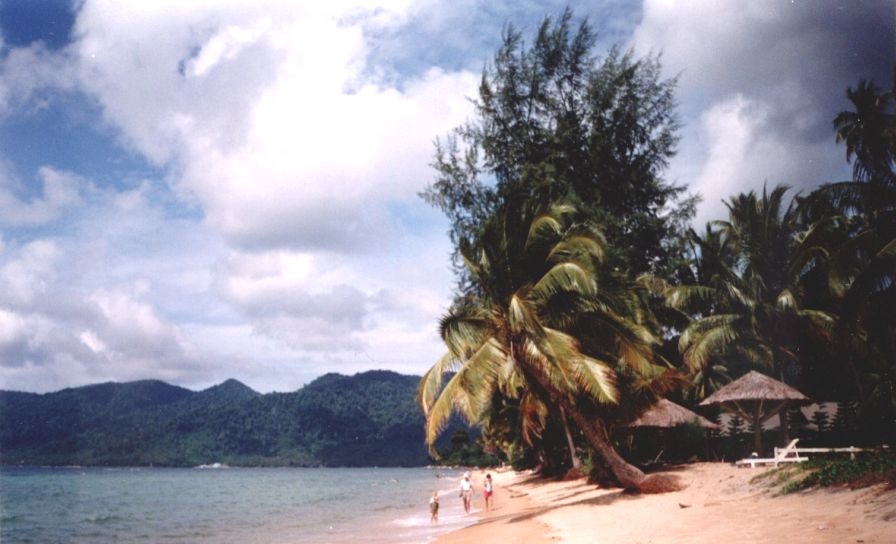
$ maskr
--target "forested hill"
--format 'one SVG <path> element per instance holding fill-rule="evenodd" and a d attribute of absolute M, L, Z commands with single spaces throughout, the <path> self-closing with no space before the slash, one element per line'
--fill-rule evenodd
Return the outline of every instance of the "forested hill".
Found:
<path fill-rule="evenodd" d="M 413 397 L 420 378 L 383 371 L 372 371 L 350 376 L 327 374 L 292 393 L 261 394 L 233 379 L 198 393 L 159 381 L 99 384 L 42 394 L 0 391 L 0 463 L 7 465 L 128 465 L 193 466 L 218 462 L 233 465 L 276 466 L 420 466 L 429 462 L 423 442 L 423 419 Z"/>

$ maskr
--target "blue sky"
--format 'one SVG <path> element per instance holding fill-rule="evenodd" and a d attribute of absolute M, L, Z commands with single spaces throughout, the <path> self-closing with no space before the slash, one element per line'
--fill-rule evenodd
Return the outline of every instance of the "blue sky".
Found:
<path fill-rule="evenodd" d="M 43 392 L 95 382 L 157 378 L 198 390 L 233 377 L 261 391 L 290 391 L 326 372 L 352 373 L 376 367 L 421 374 L 443 351 L 435 330 L 452 291 L 446 222 L 416 195 L 431 181 L 432 142 L 468 118 L 480 71 L 499 44 L 502 26 L 510 22 L 530 37 L 543 16 L 560 14 L 566 2 L 426 1 L 338 2 L 240 1 L 146 2 L 0 0 L 0 388 Z M 722 200 L 738 192 L 782 182 L 802 190 L 849 175 L 842 148 L 835 147 L 830 119 L 846 105 L 844 90 L 865 77 L 887 85 L 894 60 L 894 7 L 890 1 L 675 1 L 570 2 L 576 16 L 587 16 L 600 35 L 600 51 L 615 43 L 640 53 L 661 52 L 666 75 L 677 77 L 682 142 L 665 176 L 703 195 L 696 223 L 723 216 Z"/>

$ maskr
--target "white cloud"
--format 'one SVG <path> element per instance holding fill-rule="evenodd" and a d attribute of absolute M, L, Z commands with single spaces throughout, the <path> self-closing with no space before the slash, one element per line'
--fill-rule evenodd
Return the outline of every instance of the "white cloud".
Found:
<path fill-rule="evenodd" d="M 49 89 L 57 90 L 70 90 L 74 88 L 77 80 L 73 65 L 65 55 L 52 52 L 39 43 L 24 47 L 13 48 L 6 45 L 0 36 L 0 120 L 13 113 L 22 113 L 23 109 L 27 111 L 34 111 L 45 107 L 49 99 L 45 92 Z"/>
<path fill-rule="evenodd" d="M 381 6 L 338 4 L 327 8 L 277 3 L 255 7 L 190 3 L 189 8 L 152 4 L 138 18 L 124 17 L 98 3 L 86 3 L 78 19 L 77 54 L 82 64 L 83 83 L 101 102 L 106 116 L 140 152 L 177 173 L 171 181 L 180 192 L 198 199 L 209 223 L 234 243 L 245 247 L 358 250 L 375 243 L 388 219 L 388 200 L 413 197 L 428 182 L 432 138 L 461 122 L 470 110 L 465 97 L 475 89 L 476 77 L 470 73 L 448 73 L 435 68 L 394 88 L 372 78 L 366 64 L 369 46 L 366 28 L 387 26 L 403 19 L 403 3 Z"/>
<path fill-rule="evenodd" d="M 7 168 L 0 168 L 0 223 L 15 226 L 24 226 L 43 225 L 59 218 L 68 210 L 81 204 L 81 191 L 91 188 L 88 182 L 75 174 L 64 172 L 45 166 L 38 171 L 38 185 L 29 187 L 15 179 Z"/>
<path fill-rule="evenodd" d="M 0 264 L 0 302 L 13 307 L 27 306 L 46 294 L 49 288 L 57 283 L 56 272 L 60 254 L 59 249 L 55 243 L 49 240 L 39 239 L 28 242 L 19 249 L 10 244 L 5 247 Z"/>

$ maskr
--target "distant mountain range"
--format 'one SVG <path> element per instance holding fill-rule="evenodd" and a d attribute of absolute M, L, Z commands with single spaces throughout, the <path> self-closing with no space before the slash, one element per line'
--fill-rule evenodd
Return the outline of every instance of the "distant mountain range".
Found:
<path fill-rule="evenodd" d="M 371 371 L 349 376 L 328 373 L 295 392 L 261 394 L 233 379 L 197 393 L 156 380 L 91 385 L 44 394 L 0 391 L 0 463 L 34 465 L 193 466 L 218 462 L 231 465 L 270 466 L 420 466 L 430 461 L 423 443 L 423 417 L 413 397 L 420 378 L 386 371 Z"/>

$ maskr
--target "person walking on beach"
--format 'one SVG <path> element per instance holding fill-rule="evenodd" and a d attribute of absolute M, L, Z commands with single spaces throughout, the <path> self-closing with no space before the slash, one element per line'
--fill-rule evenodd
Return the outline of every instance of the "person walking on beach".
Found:
<path fill-rule="evenodd" d="M 432 495 L 429 501 L 429 506 L 431 514 L 431 524 L 435 524 L 438 523 L 439 498 L 437 492 L 433 491 Z"/>
<path fill-rule="evenodd" d="M 490 474 L 486 474 L 483 487 L 483 494 L 486 510 L 487 511 L 491 511 L 493 493 L 492 480 Z"/>
<path fill-rule="evenodd" d="M 460 497 L 462 498 L 465 512 L 469 515 L 471 506 L 473 491 L 473 487 L 469 472 L 465 472 L 460 484 Z"/>

